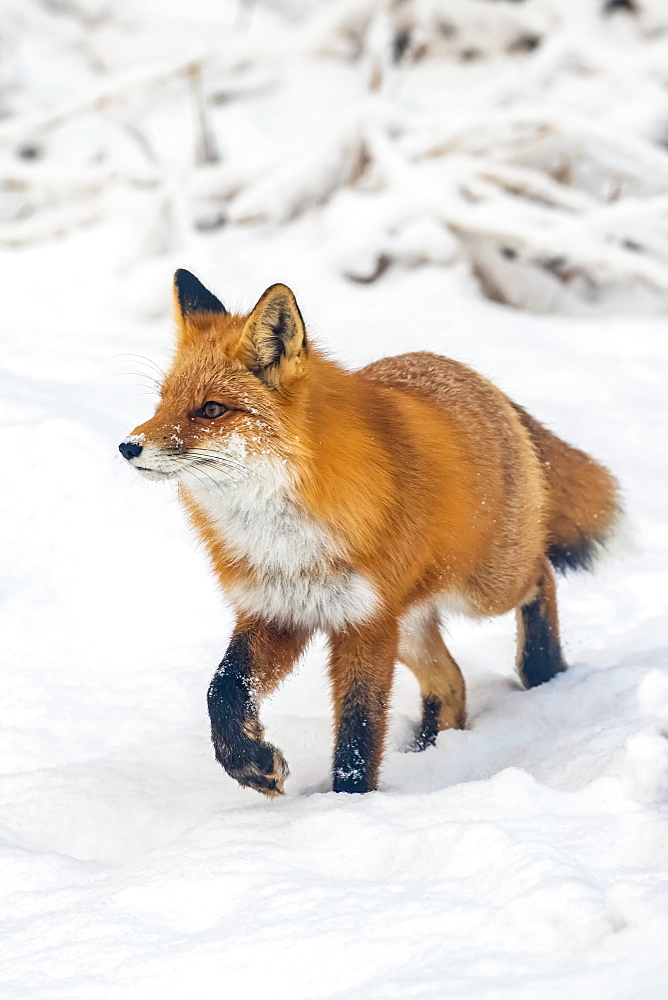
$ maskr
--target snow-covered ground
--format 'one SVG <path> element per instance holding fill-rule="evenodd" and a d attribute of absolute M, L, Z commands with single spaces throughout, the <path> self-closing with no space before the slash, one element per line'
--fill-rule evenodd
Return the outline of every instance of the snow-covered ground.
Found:
<path fill-rule="evenodd" d="M 377 251 L 355 227 L 355 206 L 335 200 L 284 225 L 234 224 L 199 235 L 183 221 L 158 255 L 142 244 L 152 217 L 135 192 L 112 191 L 90 227 L 71 226 L 60 240 L 31 238 L 0 250 L 0 431 L 2 447 L 0 738 L 0 993 L 4 1000 L 191 998 L 211 994 L 264 998 L 547 1000 L 664 1000 L 668 989 L 668 528 L 666 524 L 666 316 L 634 316 L 631 295 L 617 311 L 589 308 L 580 316 L 528 313 L 485 300 L 452 239 L 442 261 L 427 252 L 423 266 L 394 267 L 372 284 L 353 283 L 339 264 Z M 474 624 L 459 618 L 448 623 L 449 643 L 468 679 L 469 729 L 441 734 L 437 746 L 419 755 L 404 752 L 418 714 L 417 684 L 403 667 L 397 667 L 390 734 L 380 790 L 361 798 L 330 793 L 331 722 L 323 649 L 318 643 L 263 711 L 271 740 L 283 749 L 291 768 L 284 799 L 269 801 L 236 785 L 214 762 L 208 736 L 205 690 L 230 634 L 231 618 L 168 486 L 139 481 L 116 452 L 118 441 L 152 411 L 154 366 L 165 367 L 171 350 L 170 283 L 174 266 L 190 267 L 232 308 L 249 309 L 268 283 L 284 281 L 294 288 L 312 336 L 349 366 L 415 347 L 447 353 L 479 369 L 559 434 L 607 463 L 621 481 L 632 542 L 590 574 L 560 581 L 559 597 L 568 673 L 530 692 L 521 690 L 513 673 L 514 623 L 510 617 Z M 328 131 L 307 88 L 319 73 L 318 100 L 355 101 L 349 68 L 319 57 L 247 106 L 231 102 L 227 127 L 251 151 L 264 126 L 276 140 L 300 94 L 295 129 Z M 76 95 L 85 74 L 71 58 L 72 82 L 48 71 L 61 47 L 36 44 L 47 29 L 30 21 L 38 7 L 15 0 L 8 7 L 25 36 L 24 71 L 44 84 L 44 110 Z M 178 87 L 153 112 L 153 126 L 170 150 L 179 145 L 167 126 L 182 110 Z M 205 1 L 188 6 L 194 29 L 176 2 L 174 21 L 201 35 L 214 16 Z M 75 158 L 90 138 L 83 125 L 52 155 Z M 141 6 L 168 35 L 163 9 L 147 0 Z M 278 15 L 261 8 L 257 24 L 278 25 Z M 588 103 L 566 87 L 563 106 Z M 433 228 L 426 227 L 423 245 L 433 249 Z M 186 183 L 176 164 L 170 184 Z"/>

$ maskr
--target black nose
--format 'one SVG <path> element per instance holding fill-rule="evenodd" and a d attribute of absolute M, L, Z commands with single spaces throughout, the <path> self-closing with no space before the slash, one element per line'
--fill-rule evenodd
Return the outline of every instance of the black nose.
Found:
<path fill-rule="evenodd" d="M 122 442 L 119 446 L 119 450 L 125 459 L 129 460 L 140 455 L 142 451 L 142 446 L 132 442 Z"/>

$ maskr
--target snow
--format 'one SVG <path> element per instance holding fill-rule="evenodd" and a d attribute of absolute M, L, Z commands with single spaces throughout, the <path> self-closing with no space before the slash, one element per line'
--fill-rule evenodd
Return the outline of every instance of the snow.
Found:
<path fill-rule="evenodd" d="M 408 147 L 465 129 L 486 149 L 485 120 L 511 143 L 492 93 L 495 80 L 510 111 L 540 86 L 551 116 L 597 122 L 596 141 L 624 156 L 645 142 L 635 192 L 610 206 L 641 227 L 667 189 L 668 156 L 647 137 L 665 108 L 658 97 L 661 4 L 643 4 L 642 35 L 617 15 L 596 33 L 578 30 L 578 4 L 534 4 L 532 24 L 559 23 L 562 34 L 526 68 L 503 57 L 499 23 L 522 19 L 521 4 L 494 5 L 494 30 L 484 35 L 489 62 L 462 64 L 437 54 L 408 70 L 405 93 L 369 95 L 346 49 L 355 38 L 334 28 L 375 5 L 323 4 L 319 21 L 309 3 L 242 5 L 207 3 L 119 3 L 113 17 L 96 21 L 103 4 L 72 4 L 81 17 L 16 0 L 1 15 L 12 54 L 5 129 L 79 104 L 112 73 L 162 73 L 224 36 L 226 66 L 213 66 L 207 87 L 249 87 L 211 112 L 224 160 L 192 170 L 189 99 L 178 78 L 132 105 L 157 154 L 152 167 L 138 156 L 119 110 L 46 133 L 37 201 L 25 211 L 0 219 L 3 302 L 0 317 L 0 438 L 5 464 L 0 519 L 1 713 L 0 722 L 0 992 L 4 1000 L 195 998 L 214 991 L 254 998 L 549 1000 L 664 1000 L 668 973 L 668 685 L 665 322 L 642 282 L 605 257 L 617 284 L 588 303 L 539 290 L 537 272 L 517 270 L 505 285 L 530 308 L 516 309 L 483 298 L 457 228 L 437 222 L 446 215 L 468 225 L 452 176 L 476 186 L 491 168 L 531 172 L 531 184 L 550 183 L 534 164 L 459 146 L 438 190 Z M 557 433 L 607 463 L 621 482 L 634 545 L 605 559 L 596 572 L 560 580 L 559 601 L 568 672 L 527 692 L 515 680 L 513 617 L 474 623 L 455 617 L 447 625 L 450 646 L 468 681 L 469 726 L 421 754 L 406 753 L 419 710 L 413 675 L 398 666 L 381 788 L 365 797 L 330 792 L 331 719 L 323 643 L 315 642 L 298 670 L 262 708 L 268 738 L 284 752 L 291 769 L 284 798 L 273 802 L 236 785 L 215 763 L 208 735 L 206 690 L 229 637 L 232 618 L 168 485 L 143 482 L 125 466 L 116 445 L 152 412 L 157 374 L 172 350 L 171 273 L 177 265 L 191 269 L 232 309 L 250 309 L 266 286 L 280 280 L 294 288 L 312 338 L 349 366 L 414 348 L 444 352 L 479 369 Z M 337 157 L 357 133 L 374 153 L 373 173 L 361 187 L 338 185 L 351 162 Z M 603 68 L 599 74 L 564 71 L 574 42 Z M 583 255 L 600 251 L 595 218 L 577 216 Z M 533 249 L 545 239 L 544 216 L 527 213 L 520 229 Z M 219 210 L 236 223 L 201 232 L 192 223 Z M 319 135 L 302 184 L 294 152 Z M 628 51 L 613 94 L 608 89 L 611 60 L 625 43 Z M 254 64 L 232 73 L 235 31 Z M 487 190 L 490 232 L 501 222 L 500 194 Z M 91 200 L 78 184 L 92 181 L 87 168 L 109 174 Z M 0 165 L 3 179 L 32 166 L 5 153 Z M 560 192 L 578 208 L 593 191 L 576 183 Z M 349 281 L 372 273 L 380 253 L 393 261 L 377 282 Z M 398 141 L 383 125 L 404 115 L 413 123 Z M 122 173 L 151 173 L 153 188 L 118 181 Z M 429 89 L 434 79 L 461 87 L 458 98 Z M 367 60 L 382 46 L 383 25 L 375 23 Z M 443 118 L 443 103 L 460 100 L 457 121 Z M 241 222 L 263 208 L 273 222 Z M 647 94 L 647 118 L 632 112 Z"/>

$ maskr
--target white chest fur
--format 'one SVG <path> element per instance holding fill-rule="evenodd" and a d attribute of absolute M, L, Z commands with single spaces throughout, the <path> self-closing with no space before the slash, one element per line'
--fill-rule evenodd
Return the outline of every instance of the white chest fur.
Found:
<path fill-rule="evenodd" d="M 358 572 L 346 564 L 342 551 L 326 528 L 308 515 L 293 497 L 284 467 L 277 459 L 263 457 L 249 461 L 247 474 L 225 483 L 189 483 L 189 491 L 233 552 L 250 564 L 254 572 L 249 580 L 234 585 L 227 593 L 238 610 L 286 625 L 310 628 L 337 629 L 349 624 L 357 624 L 371 617 L 378 602 L 373 586 Z"/>

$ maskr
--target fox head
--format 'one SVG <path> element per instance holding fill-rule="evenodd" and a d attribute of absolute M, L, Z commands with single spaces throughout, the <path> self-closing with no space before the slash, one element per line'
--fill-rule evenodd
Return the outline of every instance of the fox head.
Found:
<path fill-rule="evenodd" d="M 292 449 L 299 451 L 300 441 L 297 418 L 307 364 L 307 341 L 303 320 L 292 291 L 286 285 L 276 284 L 266 290 L 248 316 L 234 315 L 187 270 L 177 270 L 174 280 L 174 301 L 177 326 L 177 342 L 174 360 L 161 388 L 161 397 L 153 417 L 139 426 L 118 446 L 122 455 L 139 473 L 152 480 L 178 479 L 186 485 L 235 483 L 247 476 L 263 459 L 285 464 Z"/>

